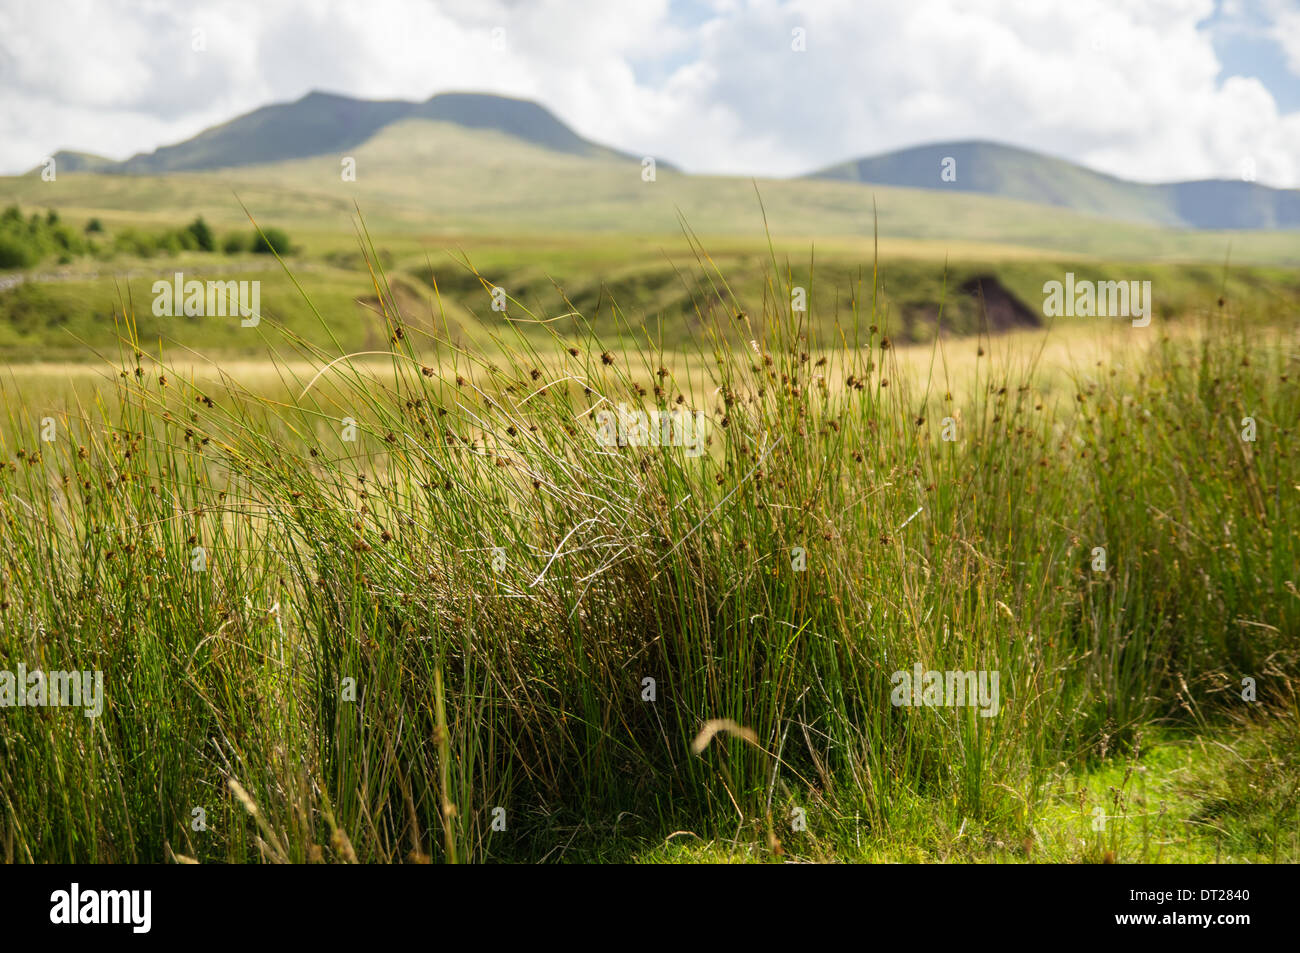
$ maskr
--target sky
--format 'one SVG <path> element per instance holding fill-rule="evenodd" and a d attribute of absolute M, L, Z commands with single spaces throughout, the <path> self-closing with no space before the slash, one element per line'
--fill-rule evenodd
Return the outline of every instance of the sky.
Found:
<path fill-rule="evenodd" d="M 637 154 L 660 157 L 692 172 L 780 176 L 802 174 L 841 161 L 923 143 L 979 138 L 1023 146 L 1141 182 L 1250 177 L 1276 187 L 1300 188 L 1300 0 L 577 0 L 53 0 L 5 0 L 0 10 L 0 174 L 26 171 L 60 148 L 120 158 L 173 143 L 267 103 L 289 101 L 317 89 L 365 98 L 423 99 L 443 91 L 481 91 L 535 99 L 589 139 Z"/>

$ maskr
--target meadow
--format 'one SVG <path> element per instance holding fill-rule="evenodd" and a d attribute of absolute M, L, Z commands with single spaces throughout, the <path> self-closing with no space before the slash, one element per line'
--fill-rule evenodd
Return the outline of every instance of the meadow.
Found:
<path fill-rule="evenodd" d="M 930 342 L 939 331 L 954 336 L 1043 327 L 1043 285 L 1071 273 L 1083 280 L 1151 281 L 1156 319 L 1166 322 L 1215 313 L 1222 296 L 1244 320 L 1259 321 L 1286 312 L 1300 296 L 1300 271 L 1274 265 L 1103 259 L 1080 254 L 1022 253 L 1005 245 L 951 245 L 898 239 L 803 242 L 786 238 L 772 248 L 752 238 L 707 236 L 708 267 L 726 277 L 725 286 L 708 278 L 686 237 L 667 235 L 508 235 L 467 237 L 452 244 L 399 232 L 376 243 L 372 257 L 385 271 L 385 293 L 415 333 L 442 336 L 464 347 L 496 347 L 482 329 L 501 322 L 490 292 L 497 286 L 521 306 L 547 316 L 547 326 L 522 321 L 516 327 L 530 342 L 542 347 L 551 331 L 579 337 L 589 328 L 604 339 L 640 346 L 648 333 L 670 351 L 675 341 L 708 335 L 701 308 L 727 308 L 729 295 L 758 304 L 774 292 L 773 281 L 803 289 L 811 299 L 807 319 L 826 340 L 850 328 L 852 312 L 869 308 L 898 344 Z M 295 245 L 287 273 L 270 255 L 181 252 L 45 263 L 9 278 L 23 281 L 0 292 L 0 357 L 11 365 L 114 360 L 124 329 L 119 317 L 129 311 L 136 338 L 187 361 L 260 360 L 280 343 L 277 335 L 233 321 L 153 315 L 153 283 L 182 274 L 188 279 L 259 281 L 262 312 L 281 334 L 334 354 L 384 349 L 389 330 L 366 258 L 342 234 L 289 230 Z M 856 344 L 865 345 L 870 321 L 861 325 Z M 114 241 L 120 227 L 107 224 L 107 242 Z M 218 229 L 218 239 L 248 230 Z"/>
<path fill-rule="evenodd" d="M 413 244 L 287 269 L 274 279 L 293 289 L 249 345 L 221 346 L 237 327 L 163 336 L 140 297 L 108 301 L 94 337 L 99 362 L 9 368 L 0 431 L 0 666 L 104 673 L 103 715 L 52 708 L 7 709 L 0 741 L 0 856 L 9 861 L 397 862 L 640 860 L 1300 861 L 1297 537 L 1300 479 L 1294 456 L 1300 370 L 1293 275 L 1262 262 L 1245 271 L 1155 261 L 1131 266 L 1134 279 L 1152 273 L 1183 296 L 1147 328 L 1102 318 L 991 333 L 930 258 L 819 264 L 753 244 L 708 251 L 688 236 L 654 281 L 630 240 L 567 250 L 556 237 L 499 314 L 486 307 L 494 266 L 520 260 L 508 241 L 444 279 Z M 597 414 L 617 406 L 704 414 L 705 450 L 598 440 Z M 972 706 L 898 704 L 895 674 L 916 667 L 999 674 L 997 715 Z M 602 276 L 641 264 L 622 289 L 641 306 L 624 310 L 607 282 L 556 288 L 556 262 L 600 253 Z M 998 259 L 1003 286 L 1029 289 L 1067 262 L 1028 255 Z M 926 280 L 934 315 L 906 319 L 908 287 Z M 356 274 L 368 279 L 364 323 L 335 317 L 357 307 Z M 48 296 L 91 292 L 55 282 L 30 286 Z"/>

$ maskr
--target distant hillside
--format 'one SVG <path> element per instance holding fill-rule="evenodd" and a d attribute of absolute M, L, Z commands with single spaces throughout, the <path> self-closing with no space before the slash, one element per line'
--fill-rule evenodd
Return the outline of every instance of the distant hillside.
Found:
<path fill-rule="evenodd" d="M 1172 206 L 1184 223 L 1197 228 L 1238 229 L 1285 229 L 1300 228 L 1300 190 L 1279 190 L 1253 183 L 1235 180 L 1203 180 L 1153 186 L 1138 186 L 1155 190 L 1169 197 Z"/>
<path fill-rule="evenodd" d="M 369 101 L 315 91 L 294 102 L 263 107 L 205 131 L 188 140 L 119 162 L 67 151 L 55 155 L 59 170 L 144 174 L 224 169 L 342 153 L 363 143 L 389 125 L 407 119 L 433 119 L 475 129 L 494 130 L 548 150 L 578 156 L 633 159 L 637 158 L 585 140 L 538 103 L 485 94 L 443 93 L 421 103 L 402 101 Z"/>
<path fill-rule="evenodd" d="M 315 91 L 294 102 L 266 106 L 209 129 L 188 140 L 119 162 L 80 152 L 56 152 L 58 171 L 111 173 L 144 176 L 271 166 L 293 161 L 329 159 L 336 169 L 339 157 L 401 129 L 408 148 L 446 153 L 445 144 L 456 141 L 470 150 L 452 157 L 451 165 L 471 172 L 486 165 L 497 165 L 502 152 L 518 154 L 519 145 L 556 157 L 640 162 L 641 158 L 583 139 L 547 109 L 535 102 L 479 93 L 442 93 L 422 102 L 364 100 Z M 1093 218 L 1178 229 L 1262 231 L 1300 229 L 1300 190 L 1281 190 L 1243 181 L 1216 180 L 1144 185 L 1101 173 L 1067 161 L 1020 148 L 984 141 L 963 141 L 926 145 L 834 165 L 802 178 L 984 196 L 1070 210 Z M 529 204 L 550 208 L 550 193 L 538 190 L 532 173 L 521 167 L 530 193 Z M 508 137 L 492 144 L 464 141 L 457 131 Z M 580 188 L 571 201 L 600 203 L 597 197 Z M 590 182 L 597 173 L 587 168 L 572 170 L 579 181 Z M 952 182 L 941 177 L 948 158 L 954 161 Z M 717 177 L 689 176 L 711 188 Z M 676 172 L 672 165 L 659 159 L 658 168 Z M 494 177 L 493 190 L 499 192 L 506 183 Z"/>
<path fill-rule="evenodd" d="M 537 146 L 570 155 L 641 160 L 635 156 L 593 143 L 579 136 L 549 111 L 534 102 L 473 93 L 444 93 L 414 107 L 409 117 L 449 122 L 466 127 L 500 131 Z"/>
<path fill-rule="evenodd" d="M 1067 208 L 1101 217 L 1168 226 L 1207 229 L 1300 229 L 1300 191 L 1275 189 L 1254 183 L 1226 179 L 1150 185 L 1132 182 L 1097 172 L 1073 163 L 1019 148 L 983 141 L 963 141 L 921 146 L 838 164 L 807 176 L 814 178 L 990 195 Z M 944 181 L 941 176 L 946 158 L 955 160 L 955 181 Z"/>
<path fill-rule="evenodd" d="M 81 152 L 64 150 L 54 153 L 53 157 L 56 163 L 55 172 L 100 172 L 107 171 L 117 164 L 114 160 L 93 154 Z M 43 168 L 43 163 L 31 171 L 39 174 Z"/>

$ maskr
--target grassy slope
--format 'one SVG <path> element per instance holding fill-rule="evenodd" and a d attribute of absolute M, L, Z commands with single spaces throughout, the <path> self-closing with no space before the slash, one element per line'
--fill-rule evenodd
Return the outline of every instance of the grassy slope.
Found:
<path fill-rule="evenodd" d="M 362 211 L 384 259 L 403 288 L 401 305 L 425 316 L 441 312 L 430 292 L 436 277 L 449 323 L 458 333 L 499 326 L 479 279 L 462 265 L 466 256 L 490 282 L 542 315 L 568 311 L 553 282 L 605 332 L 613 327 L 611 300 L 633 318 L 652 320 L 652 333 L 679 337 L 699 323 L 693 311 L 714 294 L 681 233 L 682 218 L 701 233 L 737 291 L 760 297 L 770 260 L 755 183 L 739 179 L 689 177 L 661 168 L 655 183 L 642 182 L 639 164 L 566 155 L 537 148 L 496 132 L 412 119 L 395 124 L 355 150 L 357 182 L 343 183 L 335 159 L 311 159 L 223 171 L 152 177 L 64 173 L 52 184 L 31 176 L 0 180 L 0 202 L 55 208 L 71 223 L 98 216 L 107 230 L 173 228 L 202 213 L 219 235 L 251 229 L 237 196 L 261 223 L 287 227 L 297 247 L 293 267 L 316 278 L 313 298 L 345 351 L 371 348 L 383 338 L 364 302 L 375 295 L 356 244 L 356 210 Z M 995 274 L 1031 309 L 1040 307 L 1042 283 L 1071 270 L 1082 277 L 1152 279 L 1161 319 L 1196 310 L 1225 288 L 1244 310 L 1275 310 L 1298 295 L 1293 267 L 1300 254 L 1289 235 L 1264 233 L 1194 233 L 1107 222 L 1051 208 L 976 196 L 805 180 L 759 182 L 780 268 L 805 285 L 814 266 L 825 321 L 871 283 L 869 263 L 881 255 L 885 320 L 900 341 L 928 336 L 940 301 L 946 301 L 947 328 L 960 333 L 978 326 L 978 314 L 950 291 L 974 275 Z M 200 278 L 233 272 L 264 282 L 264 303 L 271 319 L 322 344 L 326 341 L 291 284 L 273 263 L 184 254 L 176 258 L 43 265 L 34 272 L 72 277 L 0 293 L 0 351 L 9 359 L 67 359 L 83 348 L 115 349 L 113 314 L 120 296 L 146 301 L 152 280 L 181 270 Z M 206 353 L 251 354 L 261 346 L 254 335 L 208 321 L 157 321 L 138 307 L 140 337 Z"/>
<path fill-rule="evenodd" d="M 69 360 L 92 351 L 116 353 L 122 301 L 136 301 L 135 334 L 143 341 L 212 357 L 249 356 L 263 352 L 263 334 L 272 324 L 340 353 L 382 348 L 388 338 L 375 309 L 374 284 L 357 251 L 333 250 L 328 235 L 293 233 L 310 251 L 292 258 L 292 268 L 310 283 L 311 304 L 327 320 L 331 334 L 322 329 L 298 289 L 276 262 L 259 257 L 185 254 L 176 257 L 36 269 L 68 280 L 28 283 L 0 294 L 0 353 L 12 360 Z M 480 340 L 509 326 L 505 316 L 493 311 L 486 285 L 503 287 L 515 302 L 508 313 L 519 317 L 519 306 L 552 320 L 577 308 L 603 335 L 622 336 L 620 317 L 645 327 L 653 340 L 682 341 L 701 329 L 700 309 L 720 304 L 720 290 L 707 280 L 707 269 L 684 239 L 619 236 L 595 243 L 581 236 L 541 238 L 468 236 L 453 246 L 398 237 L 377 249 L 388 265 L 399 309 L 415 334 L 429 334 L 444 321 L 455 336 Z M 1156 322 L 1165 323 L 1212 309 L 1220 293 L 1236 312 L 1257 316 L 1282 314 L 1300 295 L 1300 276 L 1288 269 L 1133 263 L 1120 266 L 1045 255 L 991 259 L 970 248 L 967 256 L 943 262 L 907 243 L 885 243 L 874 293 L 870 246 L 853 240 L 808 247 L 794 241 L 777 242 L 777 263 L 791 284 L 814 289 L 813 312 L 824 331 L 858 299 L 875 299 L 886 332 L 899 342 L 929 339 L 942 301 L 945 329 L 963 335 L 983 327 L 978 299 L 958 293 L 964 281 L 992 274 L 1032 310 L 1041 311 L 1043 283 L 1073 271 L 1079 278 L 1151 280 Z M 193 278 L 260 280 L 266 329 L 246 329 L 227 319 L 154 317 L 149 310 L 152 282 L 179 271 Z M 732 239 L 712 249 L 709 259 L 725 271 L 732 291 L 751 301 L 761 301 L 769 286 L 772 258 L 767 248 L 752 240 Z M 580 332 L 573 318 L 561 318 L 546 326 L 520 325 L 534 339 L 549 329 L 568 334 Z M 1060 323 L 1095 323 L 1106 319 L 1061 318 Z"/>
<path fill-rule="evenodd" d="M 1273 189 L 1253 182 L 1220 179 L 1150 185 L 1122 180 L 1046 155 L 992 142 L 953 142 L 927 145 L 835 165 L 817 174 L 820 178 L 985 194 L 1074 209 L 1112 219 L 1162 225 L 1223 229 L 1244 227 L 1294 229 L 1300 225 L 1300 191 Z M 940 174 L 946 164 L 954 174 L 945 179 Z"/>
<path fill-rule="evenodd" d="M 161 178 L 67 174 L 50 184 L 32 176 L 0 180 L 0 202 L 59 208 L 68 217 L 91 212 L 151 218 L 168 209 L 173 216 L 201 212 L 215 225 L 238 225 L 242 215 L 231 194 L 236 191 L 258 218 L 298 230 L 323 230 L 348 241 L 353 203 L 359 204 L 377 234 L 400 232 L 430 236 L 498 232 L 522 233 L 579 232 L 673 235 L 679 228 L 679 213 L 703 236 L 762 234 L 762 218 L 751 179 L 685 175 L 661 169 L 654 183 L 642 182 L 639 163 L 574 157 L 536 148 L 500 133 L 416 120 L 395 123 L 355 150 L 357 182 L 342 183 L 337 158 L 310 159 L 207 173 L 184 173 Z M 939 256 L 952 242 L 1024 247 L 1111 258 L 1223 260 L 1230 246 L 1233 261 L 1284 264 L 1300 262 L 1294 237 L 1283 233 L 1207 233 L 1112 222 L 1056 208 L 990 197 L 813 180 L 759 180 L 773 234 L 790 238 L 870 237 L 877 224 L 883 237 L 932 240 Z"/>
<path fill-rule="evenodd" d="M 1056 158 L 992 142 L 958 142 L 922 146 L 835 165 L 817 173 L 817 177 L 868 183 L 894 183 L 964 192 L 971 191 L 1081 210 L 1116 220 L 1136 220 L 1171 225 L 1181 222 L 1170 196 L 1157 189 L 1105 175 Z M 940 178 L 941 162 L 946 156 L 956 160 L 954 181 L 945 182 Z"/>
<path fill-rule="evenodd" d="M 498 325 L 479 280 L 459 263 L 466 255 L 485 277 L 540 314 L 552 316 L 567 310 L 552 281 L 604 331 L 612 327 L 611 300 L 632 317 L 651 319 L 653 333 L 680 336 L 698 323 L 693 310 L 712 293 L 681 234 L 682 218 L 703 235 L 736 289 L 759 296 L 770 260 L 755 184 L 747 180 L 686 176 L 661 168 L 655 183 L 642 182 L 638 163 L 577 157 L 534 147 L 497 132 L 410 119 L 393 125 L 355 150 L 357 182 L 343 183 L 336 159 L 301 160 L 216 172 L 150 177 L 64 173 L 52 184 L 32 176 L 0 180 L 0 203 L 57 208 L 70 223 L 98 216 L 106 228 L 173 228 L 201 213 L 221 236 L 251 228 L 236 195 L 262 223 L 286 227 L 298 247 L 293 267 L 318 276 L 313 295 L 344 350 L 367 349 L 383 338 L 363 303 L 375 293 L 356 246 L 355 213 L 359 207 L 403 290 L 401 303 L 426 315 L 439 310 L 430 293 L 436 277 L 450 325 L 465 331 Z M 947 276 L 949 289 L 978 274 L 995 274 L 1031 309 L 1040 306 L 1042 283 L 1072 269 L 1078 276 L 1151 278 L 1161 319 L 1194 311 L 1225 288 L 1244 310 L 1275 310 L 1298 294 L 1293 268 L 1300 248 L 1288 234 L 1187 232 L 1107 222 L 1052 208 L 983 197 L 908 189 L 870 189 L 834 181 L 760 181 L 779 266 L 806 284 L 812 260 L 820 291 L 846 307 L 869 277 L 879 223 L 886 321 L 900 340 L 928 336 Z M 261 280 L 271 319 L 324 342 L 292 284 L 271 264 L 219 256 L 42 265 L 36 274 L 61 273 L 76 278 L 0 293 L 0 351 L 9 359 L 68 359 L 83 346 L 113 350 L 113 307 L 122 295 L 146 301 L 151 280 L 181 270 L 201 278 L 234 270 Z M 139 336 L 209 353 L 251 354 L 260 346 L 251 335 L 211 322 L 157 322 L 139 308 Z M 946 295 L 947 328 L 961 333 L 978 325 L 978 316 L 968 302 Z"/>

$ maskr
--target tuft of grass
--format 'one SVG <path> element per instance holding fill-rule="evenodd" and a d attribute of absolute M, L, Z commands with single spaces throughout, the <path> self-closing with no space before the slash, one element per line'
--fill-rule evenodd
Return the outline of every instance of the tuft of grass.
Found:
<path fill-rule="evenodd" d="M 1219 317 L 1200 335 L 1159 338 L 1138 366 L 1089 367 L 1049 385 L 1036 362 L 980 360 L 952 379 L 942 338 L 924 365 L 898 356 L 874 271 L 836 320 L 791 308 L 794 275 L 776 266 L 756 296 L 739 296 L 696 241 L 694 330 L 670 343 L 612 305 L 612 334 L 560 297 L 563 326 L 511 299 L 486 349 L 466 347 L 444 321 L 412 323 L 367 236 L 363 250 L 387 342 L 357 356 L 285 328 L 271 356 L 280 382 L 273 395 L 195 377 L 125 334 L 114 400 L 79 404 L 45 441 L 29 407 L 12 403 L 0 440 L 0 666 L 103 671 L 106 703 L 98 720 L 60 709 L 6 709 L 0 743 L 0 842 L 11 860 L 360 862 L 684 858 L 725 842 L 731 859 L 831 859 L 850 855 L 905 860 L 993 858 L 1041 843 L 1062 784 L 1137 758 L 1152 726 L 1213 731 L 1248 712 L 1264 722 L 1293 707 L 1300 611 L 1295 534 L 1300 498 L 1291 431 L 1300 415 L 1295 329 Z M 891 675 L 914 667 L 999 673 L 1001 708 L 895 706 Z M 597 439 L 599 412 L 620 407 L 702 415 L 700 446 L 608 445 Z M 1249 828 L 1256 854 L 1294 858 L 1294 811 Z M 1279 760 L 1268 803 L 1291 804 L 1293 766 Z M 1223 810 L 1257 816 L 1230 775 Z M 1243 417 L 1257 422 L 1256 440 L 1242 440 Z M 1130 860 L 1125 841 L 1102 848 Z"/>

